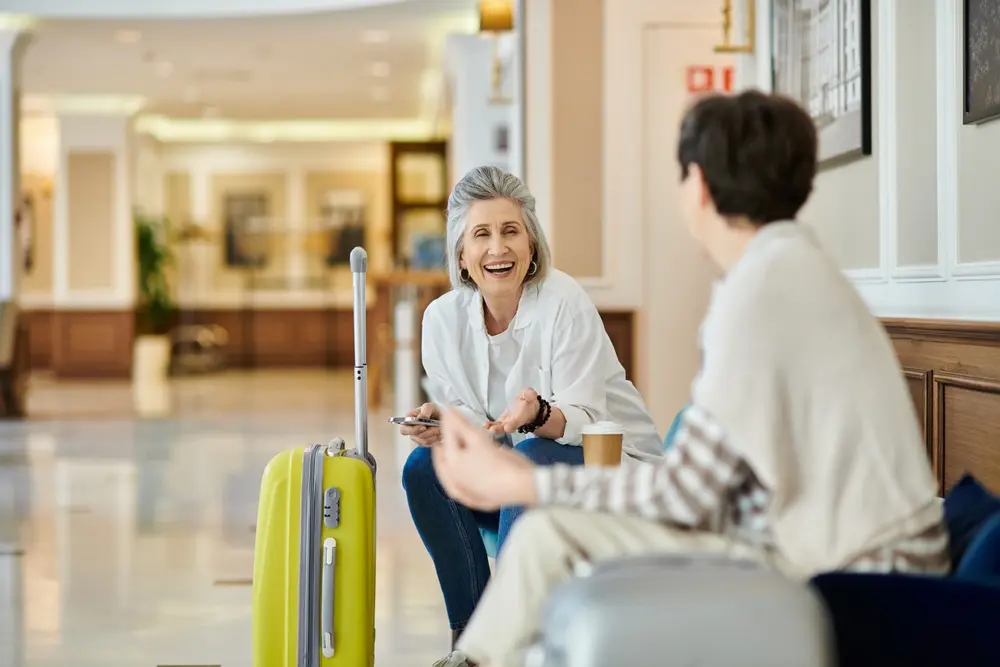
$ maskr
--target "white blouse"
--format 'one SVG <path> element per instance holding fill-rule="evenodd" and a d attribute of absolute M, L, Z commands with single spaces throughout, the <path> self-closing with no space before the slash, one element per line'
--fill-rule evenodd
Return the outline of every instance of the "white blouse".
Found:
<path fill-rule="evenodd" d="M 581 445 L 581 428 L 595 421 L 612 420 L 624 426 L 624 453 L 642 459 L 660 458 L 663 451 L 663 442 L 637 390 L 626 377 L 598 312 L 584 289 L 570 276 L 554 269 L 543 282 L 526 286 L 516 314 L 507 331 L 510 348 L 516 353 L 505 372 L 503 406 L 509 405 L 524 388 L 530 387 L 563 412 L 567 421 L 564 436 L 557 441 L 569 445 Z M 432 400 L 439 404 L 457 406 L 475 425 L 482 425 L 498 408 L 498 379 L 491 380 L 491 367 L 499 365 L 497 351 L 491 354 L 491 340 L 486 331 L 482 300 L 478 291 L 463 289 L 449 292 L 432 302 L 424 312 L 422 335 L 422 359 Z M 514 433 L 515 443 L 529 436 Z"/>

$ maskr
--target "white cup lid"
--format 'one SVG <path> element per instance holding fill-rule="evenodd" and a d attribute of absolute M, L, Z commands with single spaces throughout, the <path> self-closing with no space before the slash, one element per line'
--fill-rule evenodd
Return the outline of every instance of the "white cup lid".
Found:
<path fill-rule="evenodd" d="M 583 435 L 623 435 L 623 427 L 618 423 L 610 421 L 601 421 L 584 425 L 581 431 Z"/>

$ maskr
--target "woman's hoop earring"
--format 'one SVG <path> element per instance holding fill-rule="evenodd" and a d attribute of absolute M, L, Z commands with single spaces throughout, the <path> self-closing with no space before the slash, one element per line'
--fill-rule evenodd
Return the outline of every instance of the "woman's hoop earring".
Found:
<path fill-rule="evenodd" d="M 537 273 L 538 269 L 538 264 L 533 259 L 529 266 L 529 270 L 527 274 L 529 277 L 533 276 Z"/>
<path fill-rule="evenodd" d="M 470 274 L 468 270 L 464 268 L 463 267 L 460 271 L 460 279 L 464 282 L 469 282 L 470 280 Z"/>

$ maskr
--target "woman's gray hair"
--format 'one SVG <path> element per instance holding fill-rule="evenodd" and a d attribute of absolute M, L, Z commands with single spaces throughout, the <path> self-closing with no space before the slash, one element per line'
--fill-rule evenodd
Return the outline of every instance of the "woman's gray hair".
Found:
<path fill-rule="evenodd" d="M 471 279 L 463 279 L 460 264 L 467 215 L 470 208 L 475 202 L 504 198 L 519 206 L 532 249 L 535 270 L 525 278 L 524 285 L 540 281 L 547 275 L 551 266 L 551 253 L 535 212 L 535 199 L 526 186 L 518 177 L 495 166 L 486 165 L 472 169 L 456 184 L 448 200 L 446 241 L 447 249 L 447 264 L 451 285 L 456 289 L 463 288 L 478 289 Z"/>

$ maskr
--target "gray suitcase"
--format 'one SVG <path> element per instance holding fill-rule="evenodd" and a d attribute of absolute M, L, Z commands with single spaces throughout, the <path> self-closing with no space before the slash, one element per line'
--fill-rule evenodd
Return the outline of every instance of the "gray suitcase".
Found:
<path fill-rule="evenodd" d="M 835 660 L 831 625 L 823 603 L 810 588 L 753 563 L 708 556 L 666 555 L 630 558 L 596 566 L 590 574 L 576 578 L 554 591 L 543 614 L 541 639 L 526 654 L 527 667 L 833 667 Z"/>

